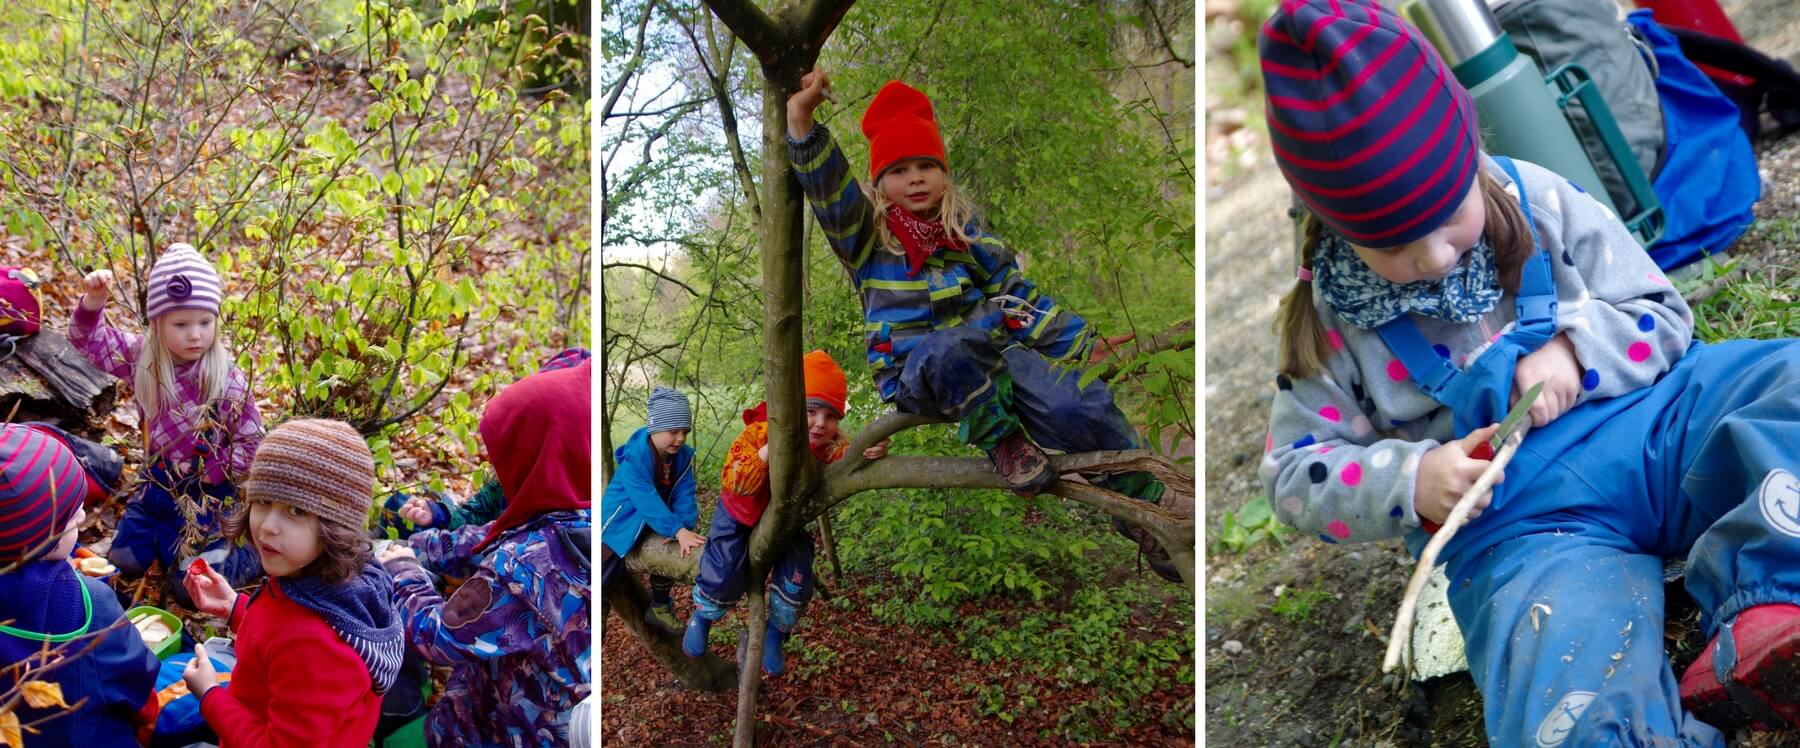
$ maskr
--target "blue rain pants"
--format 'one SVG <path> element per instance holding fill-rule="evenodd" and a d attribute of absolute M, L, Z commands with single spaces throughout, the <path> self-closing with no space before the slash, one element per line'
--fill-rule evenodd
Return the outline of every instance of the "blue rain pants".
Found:
<path fill-rule="evenodd" d="M 1463 631 L 1471 672 L 1484 697 L 1487 737 L 1494 746 L 1724 746 L 1722 733 L 1682 710 L 1676 678 L 1664 649 L 1663 558 L 1687 557 L 1686 587 L 1701 609 L 1708 638 L 1751 605 L 1800 602 L 1800 388 L 1800 340 L 1693 343 L 1684 357 L 1656 384 L 1625 395 L 1583 404 L 1526 437 L 1486 513 L 1460 531 L 1444 549 L 1452 609 Z M 1548 257 L 1541 252 L 1526 268 L 1519 300 L 1521 323 L 1464 372 L 1446 373 L 1441 359 L 1397 328 L 1380 332 L 1424 389 L 1452 408 L 1458 437 L 1503 415 L 1516 359 L 1540 346 L 1554 332 L 1554 295 L 1544 298 Z M 1407 540 L 1416 556 L 1430 536 L 1417 530 Z"/>
<path fill-rule="evenodd" d="M 933 332 L 920 339 L 904 362 L 894 402 L 900 411 L 960 420 L 959 435 L 964 442 L 986 450 L 1011 433 L 1011 425 L 993 432 L 982 425 L 1015 420 L 1038 446 L 1067 453 L 1136 449 L 1143 446 L 1136 431 L 1115 403 L 1105 381 L 1092 382 L 1079 388 L 1080 370 L 1055 367 L 1038 352 L 1015 343 L 1001 349 L 989 332 L 967 327 L 955 327 Z M 1094 478 L 1094 484 L 1154 503 L 1165 489 L 1147 473 L 1137 472 Z"/>
<path fill-rule="evenodd" d="M 748 555 L 753 525 L 740 524 L 722 505 L 714 513 L 702 551 L 699 574 L 692 595 L 696 607 L 695 614 L 709 621 L 718 621 L 746 593 L 751 582 L 748 561 Z M 808 532 L 798 532 L 773 569 L 768 586 L 769 624 L 784 632 L 791 630 L 814 591 L 814 543 Z"/>

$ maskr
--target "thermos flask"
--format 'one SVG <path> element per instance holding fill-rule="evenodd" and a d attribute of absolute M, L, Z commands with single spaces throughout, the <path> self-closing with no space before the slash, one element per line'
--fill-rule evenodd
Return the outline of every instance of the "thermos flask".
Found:
<path fill-rule="evenodd" d="M 1502 31 L 1483 0 L 1410 0 L 1401 6 L 1402 12 L 1424 33 L 1472 96 L 1477 108 L 1486 151 L 1536 163 L 1566 178 L 1618 214 L 1617 208 L 1562 110 L 1571 102 L 1578 102 L 1588 114 L 1638 207 L 1634 215 L 1619 215 L 1641 245 L 1648 246 L 1660 236 L 1664 224 L 1660 203 L 1594 83 L 1580 65 L 1564 65 L 1544 77 L 1532 59 L 1520 53 L 1508 35 Z"/>

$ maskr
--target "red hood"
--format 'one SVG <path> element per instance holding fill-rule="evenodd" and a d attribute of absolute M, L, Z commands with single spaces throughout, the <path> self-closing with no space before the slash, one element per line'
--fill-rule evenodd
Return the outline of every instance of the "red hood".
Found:
<path fill-rule="evenodd" d="M 503 533 L 539 515 L 552 511 L 591 508 L 591 360 L 575 367 L 532 374 L 511 385 L 489 401 L 480 424 L 480 433 L 508 504 L 476 551 L 483 550 Z"/>

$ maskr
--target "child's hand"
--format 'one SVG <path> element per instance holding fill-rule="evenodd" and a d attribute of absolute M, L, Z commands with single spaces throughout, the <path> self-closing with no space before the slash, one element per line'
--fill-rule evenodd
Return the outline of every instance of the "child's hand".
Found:
<path fill-rule="evenodd" d="M 890 439 L 885 438 L 876 444 L 871 446 L 863 451 L 863 457 L 867 460 L 876 460 L 880 459 L 886 455 L 890 444 Z"/>
<path fill-rule="evenodd" d="M 377 561 L 384 564 L 391 560 L 399 558 L 416 559 L 416 554 L 409 544 L 402 542 L 393 542 L 382 549 Z"/>
<path fill-rule="evenodd" d="M 1559 333 L 1537 351 L 1520 359 L 1516 365 L 1513 387 L 1509 405 L 1516 404 L 1525 391 L 1541 381 L 1544 386 L 1529 410 L 1533 426 L 1540 427 L 1552 422 L 1574 405 L 1581 391 L 1581 369 L 1572 344 L 1566 334 Z"/>
<path fill-rule="evenodd" d="M 236 602 L 238 594 L 231 586 L 228 580 L 205 563 L 203 559 L 196 559 L 187 569 L 183 584 L 199 611 L 219 618 L 228 620 Z"/>
<path fill-rule="evenodd" d="M 794 140 L 804 139 L 814 128 L 813 112 L 828 97 L 829 79 L 823 70 L 816 69 L 802 76 L 800 90 L 790 96 L 787 103 L 788 115 L 788 132 Z"/>
<path fill-rule="evenodd" d="M 684 557 L 703 546 L 706 541 L 704 537 L 686 528 L 682 528 L 677 532 L 675 540 L 679 545 L 680 555 Z"/>
<path fill-rule="evenodd" d="M 197 698 L 201 697 L 206 690 L 216 686 L 218 681 L 216 672 L 202 645 L 196 644 L 194 650 L 194 657 L 184 668 L 182 676 L 188 687 L 189 692 Z"/>
<path fill-rule="evenodd" d="M 82 279 L 85 292 L 80 303 L 83 308 L 90 311 L 97 311 L 102 309 L 106 306 L 114 280 L 111 270 L 101 269 L 89 273 Z"/>
<path fill-rule="evenodd" d="M 1469 457 L 1469 452 L 1493 436 L 1500 424 L 1494 424 L 1475 431 L 1460 439 L 1441 445 L 1426 452 L 1420 462 L 1415 479 L 1414 509 L 1418 516 L 1435 524 L 1442 524 L 1460 498 L 1479 478 L 1489 465 L 1489 461 Z M 1468 516 L 1471 520 L 1479 516 L 1492 500 L 1491 487 L 1473 506 Z M 1495 477 L 1495 485 L 1505 480 L 1503 473 Z"/>
<path fill-rule="evenodd" d="M 1090 355 L 1089 363 L 1098 363 L 1115 353 L 1118 346 L 1135 339 L 1135 333 L 1127 333 L 1104 338 L 1097 340 Z"/>
<path fill-rule="evenodd" d="M 399 516 L 418 527 L 429 527 L 435 522 L 428 498 L 420 497 L 410 497 L 398 511 Z"/>

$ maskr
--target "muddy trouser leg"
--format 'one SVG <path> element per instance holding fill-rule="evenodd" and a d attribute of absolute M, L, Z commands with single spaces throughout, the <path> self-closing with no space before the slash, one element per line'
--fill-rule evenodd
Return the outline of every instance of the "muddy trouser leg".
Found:
<path fill-rule="evenodd" d="M 800 531 L 787 549 L 773 571 L 769 584 L 769 624 L 784 633 L 790 631 L 814 592 L 814 576 L 813 563 L 816 545 L 808 532 Z"/>
<path fill-rule="evenodd" d="M 1000 352 L 988 332 L 966 327 L 955 327 L 929 333 L 919 339 L 907 355 L 898 378 L 894 403 L 901 412 L 941 417 L 959 422 L 959 439 L 986 452 L 1018 429 L 1021 422 L 1014 411 L 1011 380 Z"/>
<path fill-rule="evenodd" d="M 1453 583 L 1449 601 L 1463 632 L 1471 673 L 1484 698 L 1487 735 L 1492 746 L 1680 745 L 1721 747 L 1724 738 L 1717 730 L 1682 711 L 1677 683 L 1663 646 L 1664 619 L 1662 562 L 1657 556 L 1621 549 L 1622 540 L 1572 534 L 1539 533 L 1513 538 L 1485 551 L 1457 577 L 1469 584 Z"/>
<path fill-rule="evenodd" d="M 1041 446 L 1070 453 L 1091 451 L 1136 449 L 1142 445 L 1138 434 L 1115 403 L 1106 382 L 1096 380 L 1084 388 L 1078 387 L 1081 370 L 1053 366 L 1045 357 L 1023 346 L 1013 346 L 1004 352 L 1004 359 L 1011 374 L 1014 404 L 1028 434 Z M 1089 478 L 1098 486 L 1153 503 L 1161 497 L 1165 487 L 1149 473 L 1140 471 Z M 1114 523 L 1121 533 L 1131 537 L 1122 523 Z"/>
<path fill-rule="evenodd" d="M 1707 637 L 1720 636 L 1714 654 L 1715 673 L 1724 675 L 1737 663 L 1729 625 L 1746 608 L 1773 603 L 1800 603 L 1800 364 L 1800 343 L 1789 341 L 1744 342 L 1740 344 L 1711 346 L 1733 370 L 1733 376 L 1713 382 L 1710 396 L 1695 405 L 1682 437 L 1680 492 L 1686 508 L 1680 527 L 1691 541 L 1684 583 L 1702 611 L 1702 626 Z"/>
<path fill-rule="evenodd" d="M 749 542 L 753 526 L 740 525 L 722 505 L 716 511 L 707 534 L 707 541 L 702 547 L 699 573 L 692 594 L 695 605 L 695 614 L 709 621 L 716 621 L 725 615 L 747 591 Z"/>

